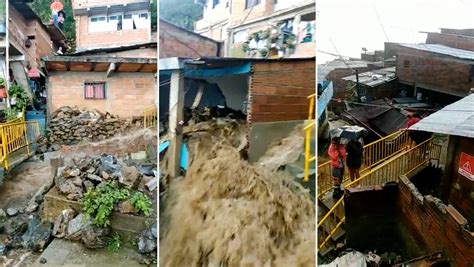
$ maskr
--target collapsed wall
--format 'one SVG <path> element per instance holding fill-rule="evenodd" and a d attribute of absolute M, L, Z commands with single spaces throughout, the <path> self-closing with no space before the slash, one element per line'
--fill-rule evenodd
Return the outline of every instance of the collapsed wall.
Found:
<path fill-rule="evenodd" d="M 239 126 L 231 123 L 210 123 L 196 125 L 194 133 L 188 130 L 187 141 L 190 152 L 190 164 L 185 177 L 171 180 L 168 189 L 163 195 L 167 195 L 165 211 L 161 218 L 160 263 L 165 266 L 315 266 L 315 245 L 314 241 L 315 217 L 314 204 L 307 192 L 288 176 L 282 172 L 272 171 L 260 165 L 253 165 L 242 159 L 239 151 L 241 136 L 237 133 Z"/>

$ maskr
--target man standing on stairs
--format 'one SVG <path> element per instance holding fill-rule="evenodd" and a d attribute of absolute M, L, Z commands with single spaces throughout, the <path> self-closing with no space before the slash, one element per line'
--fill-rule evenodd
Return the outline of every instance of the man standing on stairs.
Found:
<path fill-rule="evenodd" d="M 341 185 L 343 180 L 344 172 L 344 163 L 347 155 L 346 151 L 344 147 L 340 142 L 340 137 L 333 137 L 331 140 L 331 144 L 328 150 L 328 154 L 331 160 L 331 165 L 333 181 L 333 198 L 340 198 L 343 194 L 343 190 L 342 192 Z"/>

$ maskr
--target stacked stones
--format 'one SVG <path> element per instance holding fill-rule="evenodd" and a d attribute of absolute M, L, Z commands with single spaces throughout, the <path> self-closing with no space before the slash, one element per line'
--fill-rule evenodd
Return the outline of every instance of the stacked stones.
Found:
<path fill-rule="evenodd" d="M 69 107 L 62 107 L 52 114 L 51 119 L 49 122 L 47 133 L 49 144 L 71 145 L 75 145 L 82 142 L 92 142 L 101 141 L 134 128 L 137 128 L 141 126 L 141 119 L 122 119 L 109 113 L 104 114 L 98 111 L 87 111 Z"/>
<path fill-rule="evenodd" d="M 153 171 L 156 167 L 153 165 L 149 166 L 145 165 L 141 165 L 137 167 L 133 166 L 128 166 L 122 162 L 117 161 L 117 159 L 109 155 L 104 155 L 100 158 L 95 158 L 87 157 L 75 160 L 67 166 L 59 168 L 55 180 L 55 184 L 59 191 L 70 200 L 80 200 L 86 192 L 102 183 L 115 180 L 120 184 L 130 189 L 137 189 L 141 191 L 153 191 L 156 187 L 156 183 Z"/>

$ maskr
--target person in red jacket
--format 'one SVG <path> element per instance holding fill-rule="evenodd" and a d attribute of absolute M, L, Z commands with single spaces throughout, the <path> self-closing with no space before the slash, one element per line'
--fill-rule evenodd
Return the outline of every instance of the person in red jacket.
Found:
<path fill-rule="evenodd" d="M 410 131 L 408 132 L 410 139 L 408 146 L 408 149 L 410 149 L 416 145 L 416 133 L 413 133 L 415 132 L 409 130 L 410 127 L 417 123 L 421 120 L 421 116 L 420 115 L 415 113 L 416 114 L 408 114 L 407 116 L 408 120 L 407 122 L 407 126 L 405 130 L 406 130 Z"/>
<path fill-rule="evenodd" d="M 331 141 L 331 145 L 329 147 L 328 152 L 331 162 L 331 166 L 333 181 L 333 198 L 338 198 L 342 196 L 343 192 L 341 186 L 343 179 L 344 174 L 345 162 L 347 154 L 344 146 L 340 142 L 340 137 L 333 137 Z"/>

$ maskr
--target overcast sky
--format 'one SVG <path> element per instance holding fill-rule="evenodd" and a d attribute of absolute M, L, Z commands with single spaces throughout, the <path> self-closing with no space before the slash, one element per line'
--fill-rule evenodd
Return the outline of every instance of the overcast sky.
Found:
<path fill-rule="evenodd" d="M 317 10 L 318 14 L 316 22 L 317 42 L 317 50 L 337 54 L 336 48 L 342 56 L 359 57 L 363 46 L 370 51 L 376 50 L 383 50 L 385 41 L 408 43 L 423 43 L 426 39 L 426 35 L 418 32 L 423 31 L 433 31 L 438 32 L 440 28 L 474 28 L 474 0 L 349 0 L 317 0 Z M 331 56 L 318 51 L 317 63 L 322 63 L 335 58 Z M 387 37 L 384 33 L 381 24 L 383 24 Z"/>

